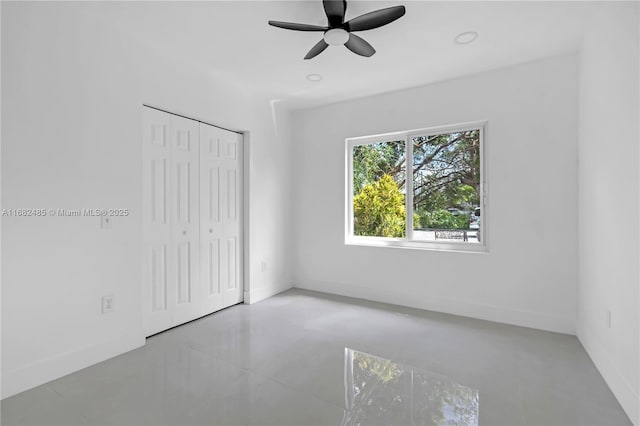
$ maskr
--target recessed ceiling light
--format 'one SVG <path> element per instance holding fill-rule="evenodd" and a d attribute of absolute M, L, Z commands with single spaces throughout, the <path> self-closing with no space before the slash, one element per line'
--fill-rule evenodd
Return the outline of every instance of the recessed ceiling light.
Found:
<path fill-rule="evenodd" d="M 478 33 L 474 31 L 469 31 L 471 32 L 464 32 L 456 36 L 454 40 L 456 44 L 468 44 L 474 41 L 478 37 Z"/>
<path fill-rule="evenodd" d="M 306 76 L 307 80 L 308 80 L 312 82 L 317 82 L 321 80 L 322 80 L 322 76 L 318 74 L 309 74 Z"/>

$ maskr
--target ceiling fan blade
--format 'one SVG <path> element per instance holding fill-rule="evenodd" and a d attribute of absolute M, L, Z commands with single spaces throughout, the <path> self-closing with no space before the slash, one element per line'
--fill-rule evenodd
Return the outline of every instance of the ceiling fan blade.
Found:
<path fill-rule="evenodd" d="M 329 23 L 330 27 L 340 27 L 343 22 L 346 10 L 346 0 L 323 0 L 323 4 Z"/>
<path fill-rule="evenodd" d="M 316 56 L 325 50 L 328 46 L 328 44 L 323 40 L 325 39 L 321 39 L 307 54 L 304 58 L 305 60 L 314 58 Z"/>
<path fill-rule="evenodd" d="M 354 34 L 350 34 L 348 41 L 344 44 L 348 49 L 357 54 L 363 56 L 368 57 L 372 56 L 376 52 L 374 48 L 366 41 L 358 36 Z"/>
<path fill-rule="evenodd" d="M 349 21 L 346 24 L 348 31 L 362 31 L 377 28 L 390 23 L 396 20 L 404 15 L 406 10 L 404 6 L 396 6 L 382 9 L 364 14 Z"/>
<path fill-rule="evenodd" d="M 296 23 L 283 22 L 279 21 L 273 21 L 268 21 L 269 25 L 276 27 L 292 30 L 303 31 L 327 31 L 328 27 L 306 24 Z"/>

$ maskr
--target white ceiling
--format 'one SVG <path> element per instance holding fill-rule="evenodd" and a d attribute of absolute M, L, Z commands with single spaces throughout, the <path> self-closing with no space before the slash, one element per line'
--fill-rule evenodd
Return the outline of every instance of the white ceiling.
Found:
<path fill-rule="evenodd" d="M 388 26 L 357 33 L 373 45 L 377 52 L 372 58 L 359 57 L 341 46 L 331 46 L 313 60 L 302 60 L 306 53 L 321 38 L 322 33 L 291 31 L 272 27 L 267 24 L 268 19 L 325 25 L 326 21 L 321 0 L 301 1 L 246 1 L 175 3 L 147 2 L 131 7 L 116 24 L 120 31 L 127 32 L 141 44 L 183 64 L 235 82 L 252 91 L 264 94 L 293 108 L 313 106 L 435 82 L 577 50 L 585 27 L 582 21 L 584 2 L 495 2 L 475 1 L 471 2 L 395 1 L 348 1 L 346 19 L 381 8 L 402 4 L 406 5 L 406 15 Z M 467 45 L 456 45 L 453 40 L 456 35 L 466 31 L 479 32 L 477 41 Z M 315 72 L 324 76 L 321 82 L 309 82 L 305 76 Z"/>

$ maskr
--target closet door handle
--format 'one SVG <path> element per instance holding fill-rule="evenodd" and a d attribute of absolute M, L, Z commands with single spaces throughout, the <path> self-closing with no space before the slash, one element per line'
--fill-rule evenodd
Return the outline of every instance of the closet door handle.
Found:
<path fill-rule="evenodd" d="M 187 231 L 185 230 L 183 230 L 182 233 L 183 235 L 187 235 Z"/>
<path fill-rule="evenodd" d="M 209 233 L 213 233 L 213 229 L 209 229 Z"/>

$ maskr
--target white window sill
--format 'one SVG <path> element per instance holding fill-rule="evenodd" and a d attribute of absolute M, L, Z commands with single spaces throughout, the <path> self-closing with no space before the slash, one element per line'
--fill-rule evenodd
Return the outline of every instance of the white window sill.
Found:
<path fill-rule="evenodd" d="M 361 246 L 394 248 L 451 252 L 470 253 L 485 254 L 489 252 L 488 248 L 486 244 L 470 242 L 442 242 L 420 241 L 409 241 L 401 239 L 385 238 L 353 237 L 347 237 L 345 240 L 345 245 Z"/>

